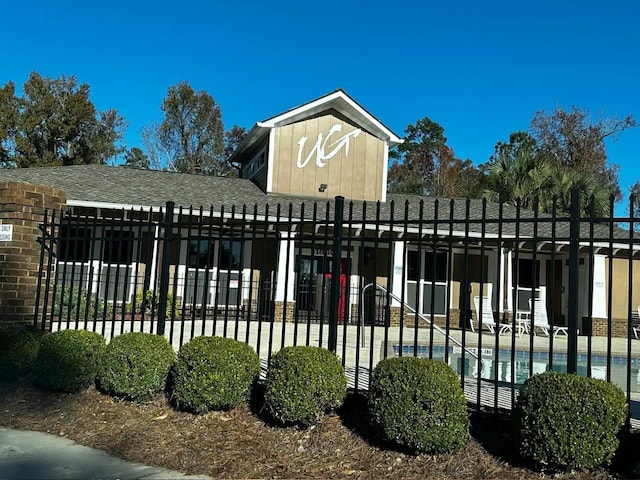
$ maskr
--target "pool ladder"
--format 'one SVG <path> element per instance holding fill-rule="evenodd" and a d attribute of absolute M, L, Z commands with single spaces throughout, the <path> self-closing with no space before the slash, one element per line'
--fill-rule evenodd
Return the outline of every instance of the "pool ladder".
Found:
<path fill-rule="evenodd" d="M 376 283 L 369 283 L 362 288 L 362 298 L 364 299 L 365 290 L 372 288 L 372 287 L 383 292 L 388 296 L 396 300 L 405 308 L 421 319 L 428 323 L 432 328 L 440 333 L 447 338 L 453 343 L 461 348 L 471 356 L 475 358 L 479 365 L 479 375 L 481 374 L 484 368 L 484 363 L 481 357 L 477 353 L 465 346 L 459 341 L 446 332 L 446 331 L 434 323 L 426 316 L 417 312 L 416 310 L 406 303 L 396 295 L 389 291 L 384 287 Z M 364 333 L 365 328 L 363 316 L 362 314 L 359 319 L 359 326 L 362 330 L 361 338 L 363 348 L 365 345 L 365 340 Z"/>

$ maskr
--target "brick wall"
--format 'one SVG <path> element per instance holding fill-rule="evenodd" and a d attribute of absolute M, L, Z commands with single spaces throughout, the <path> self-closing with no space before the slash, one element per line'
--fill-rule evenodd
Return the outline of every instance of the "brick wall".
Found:
<path fill-rule="evenodd" d="M 401 319 L 401 308 L 397 306 L 392 306 L 390 309 L 390 325 L 396 327 L 400 325 Z M 410 311 L 404 309 L 404 314 L 403 318 L 404 322 L 404 327 L 410 328 L 414 328 L 416 325 L 415 315 Z M 450 315 L 449 328 L 459 328 L 460 311 L 456 309 L 451 309 L 449 313 Z M 442 328 L 447 328 L 447 320 L 445 316 L 441 315 L 434 315 L 434 324 Z M 418 328 L 428 327 L 430 325 L 428 321 L 418 316 Z M 424 315 L 427 319 L 431 319 L 430 315 Z"/>
<path fill-rule="evenodd" d="M 294 322 L 295 316 L 296 302 L 286 302 L 278 301 L 274 301 L 274 321 L 282 321 L 284 313 L 286 307 L 286 322 Z"/>
<path fill-rule="evenodd" d="M 612 318 L 611 327 L 613 337 L 619 337 L 626 338 L 628 329 L 627 319 Z M 608 322 L 606 318 L 592 318 L 592 336 L 607 336 L 608 332 Z"/>
<path fill-rule="evenodd" d="M 34 316 L 40 255 L 41 249 L 37 239 L 41 234 L 37 224 L 43 222 L 45 209 L 61 209 L 66 203 L 66 197 L 63 190 L 21 182 L 0 182 L 0 224 L 13 226 L 12 241 L 0 241 L 0 323 L 32 323 Z"/>

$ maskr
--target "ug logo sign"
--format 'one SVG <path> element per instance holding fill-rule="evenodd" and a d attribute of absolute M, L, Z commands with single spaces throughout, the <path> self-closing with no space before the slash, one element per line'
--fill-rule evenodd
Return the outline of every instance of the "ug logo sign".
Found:
<path fill-rule="evenodd" d="M 356 138 L 362 133 L 361 129 L 356 129 L 338 138 L 334 141 L 329 143 L 332 136 L 342 131 L 342 126 L 338 124 L 332 126 L 324 139 L 322 133 L 319 133 L 316 141 L 313 147 L 307 156 L 303 159 L 303 153 L 307 140 L 307 136 L 302 136 L 298 142 L 298 149 L 296 166 L 301 169 L 307 166 L 315 155 L 315 163 L 319 169 L 326 166 L 326 161 L 337 155 L 340 150 L 344 149 L 345 155 L 348 157 L 351 140 Z"/>

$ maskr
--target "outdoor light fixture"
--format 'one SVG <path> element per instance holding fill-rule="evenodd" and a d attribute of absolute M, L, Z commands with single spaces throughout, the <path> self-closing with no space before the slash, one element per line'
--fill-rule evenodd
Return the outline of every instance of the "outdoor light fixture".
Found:
<path fill-rule="evenodd" d="M 322 193 L 323 191 L 324 193 L 327 187 L 327 184 L 323 183 L 319 185 L 319 187 L 318 191 Z"/>

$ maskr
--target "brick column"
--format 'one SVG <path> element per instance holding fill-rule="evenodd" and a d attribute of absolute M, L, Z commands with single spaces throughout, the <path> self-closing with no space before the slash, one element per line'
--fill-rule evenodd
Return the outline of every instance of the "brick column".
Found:
<path fill-rule="evenodd" d="M 60 189 L 21 182 L 0 182 L 0 226 L 12 225 L 11 240 L 0 241 L 0 324 L 32 323 L 35 310 L 36 295 L 41 247 L 37 240 L 41 233 L 37 225 L 44 221 L 44 209 L 62 209 L 66 203 L 66 196 Z"/>

